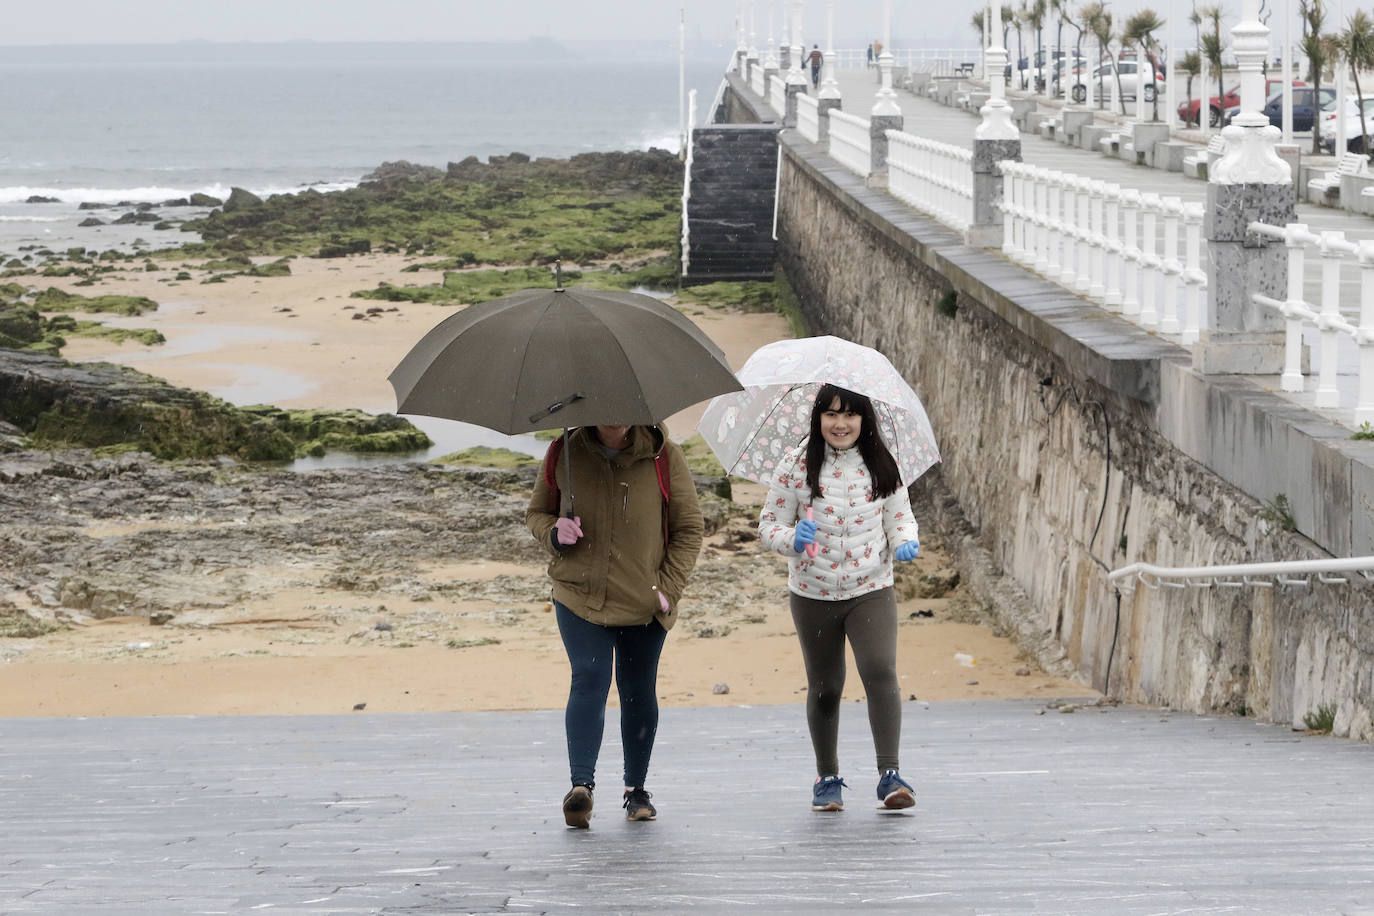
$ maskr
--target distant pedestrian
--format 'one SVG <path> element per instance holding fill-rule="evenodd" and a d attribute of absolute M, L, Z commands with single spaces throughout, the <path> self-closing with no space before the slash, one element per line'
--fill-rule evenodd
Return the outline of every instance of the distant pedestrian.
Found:
<path fill-rule="evenodd" d="M 818 87 L 821 68 L 824 58 L 823 53 L 819 51 L 818 45 L 813 44 L 813 49 L 808 56 L 808 61 L 810 65 L 811 75 L 811 79 L 814 87 Z"/>
<path fill-rule="evenodd" d="M 790 467 L 786 466 L 772 479 L 758 528 L 763 545 L 789 558 L 790 607 L 800 644 L 808 683 L 806 710 L 817 770 L 812 799 L 812 811 L 843 810 L 838 752 L 838 723 L 845 678 L 845 644 L 848 639 L 864 687 L 879 776 L 876 795 L 884 809 L 903 809 L 915 804 L 913 788 L 899 775 L 899 746 L 902 710 L 896 670 L 897 609 L 893 592 L 893 561 L 912 561 L 918 553 L 918 529 L 897 464 L 879 434 L 874 407 L 867 397 L 829 384 L 821 386 L 811 410 L 809 439 Z"/>
<path fill-rule="evenodd" d="M 870 68 L 873 66 L 874 58 L 874 44 L 872 42 L 867 48 L 866 54 L 867 58 L 867 67 Z"/>
<path fill-rule="evenodd" d="M 602 740 L 607 699 L 613 672 L 619 695 L 624 767 L 623 807 L 629 820 L 654 820 L 657 812 L 644 787 L 658 724 L 657 675 L 660 654 L 703 540 L 703 523 L 692 477 L 681 448 L 658 426 L 599 426 L 578 428 L 556 442 L 536 482 L 526 513 L 527 527 L 549 554 L 556 620 L 571 667 L 571 686 L 564 718 L 572 787 L 562 802 L 567 826 L 588 828 L 593 805 L 594 775 Z M 570 481 L 576 485 L 576 517 L 568 511 L 569 472 L 565 462 L 570 462 Z"/>

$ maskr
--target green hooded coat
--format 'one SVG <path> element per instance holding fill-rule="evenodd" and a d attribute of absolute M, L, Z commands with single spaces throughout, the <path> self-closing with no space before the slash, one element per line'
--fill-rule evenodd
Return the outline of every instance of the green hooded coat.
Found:
<path fill-rule="evenodd" d="M 700 551 L 704 529 L 693 481 L 681 448 L 668 439 L 662 427 L 635 426 L 631 431 L 630 445 L 609 457 L 591 427 L 573 429 L 555 468 L 561 506 L 551 506 L 552 496 L 541 469 L 525 516 L 531 533 L 552 557 L 548 570 L 553 583 L 553 598 L 587 621 L 604 626 L 644 625 L 656 617 L 666 630 L 676 623 L 677 606 Z M 550 536 L 558 516 L 571 508 L 579 519 L 584 536 L 566 550 L 556 549 Z M 653 458 L 661 453 L 668 470 L 670 499 L 664 503 Z M 670 611 L 662 613 L 657 593 L 666 595 Z M 571 500 L 566 455 L 572 459 Z"/>

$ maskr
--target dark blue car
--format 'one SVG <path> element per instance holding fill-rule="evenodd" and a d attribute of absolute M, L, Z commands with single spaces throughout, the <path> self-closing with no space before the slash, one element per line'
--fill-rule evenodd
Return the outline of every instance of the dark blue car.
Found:
<path fill-rule="evenodd" d="M 1315 95 L 1313 88 L 1296 86 L 1292 90 L 1293 131 L 1300 132 L 1312 130 L 1320 109 L 1329 102 L 1335 99 L 1336 93 L 1334 89 L 1324 87 L 1320 89 L 1320 101 L 1314 104 Z M 1275 93 L 1268 98 L 1263 111 L 1273 126 L 1282 128 L 1282 91 Z M 1226 112 L 1226 124 L 1230 122 L 1239 112 L 1239 106 L 1234 106 Z"/>

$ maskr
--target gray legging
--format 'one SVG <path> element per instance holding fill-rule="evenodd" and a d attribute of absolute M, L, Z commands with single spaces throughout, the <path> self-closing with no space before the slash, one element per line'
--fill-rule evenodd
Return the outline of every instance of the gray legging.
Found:
<path fill-rule="evenodd" d="M 840 706 L 846 675 L 844 638 L 848 637 L 865 691 L 878 771 L 897 767 L 901 725 L 901 700 L 896 668 L 897 609 L 891 587 L 843 600 L 818 600 L 790 593 L 790 606 L 802 651 L 808 681 L 807 716 L 819 776 L 839 775 L 837 744 Z"/>

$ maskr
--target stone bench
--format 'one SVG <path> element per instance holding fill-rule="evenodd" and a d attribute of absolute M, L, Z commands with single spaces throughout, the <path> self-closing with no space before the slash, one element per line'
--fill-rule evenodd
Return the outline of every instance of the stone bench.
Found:
<path fill-rule="evenodd" d="M 1368 173 L 1368 159 L 1363 153 L 1346 153 L 1341 156 L 1335 169 L 1309 181 L 1308 186 L 1308 197 L 1310 202 L 1331 205 L 1339 205 L 1342 178 L 1349 175 L 1363 175 Z"/>
<path fill-rule="evenodd" d="M 1177 141 L 1156 142 L 1153 149 L 1152 165 L 1156 168 L 1172 172 L 1181 172 L 1183 168 L 1183 161 L 1191 145 Z"/>
<path fill-rule="evenodd" d="M 1182 166 L 1182 170 L 1186 176 L 1207 180 L 1209 175 L 1209 168 L 1211 163 L 1224 154 L 1226 143 L 1222 135 L 1218 134 L 1210 138 L 1206 147 L 1199 147 L 1195 153 L 1184 158 Z"/>

